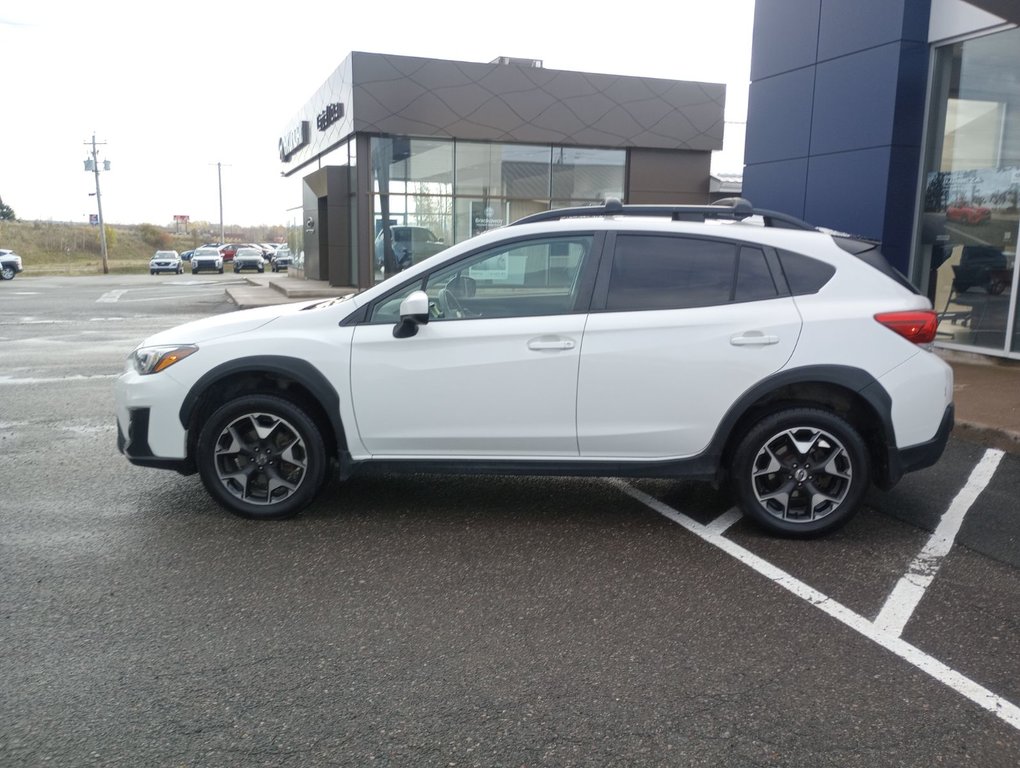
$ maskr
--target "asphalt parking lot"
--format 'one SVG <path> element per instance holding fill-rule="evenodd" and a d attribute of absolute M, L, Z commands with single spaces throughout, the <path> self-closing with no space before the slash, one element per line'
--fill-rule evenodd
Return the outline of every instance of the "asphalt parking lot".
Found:
<path fill-rule="evenodd" d="M 337 482 L 306 514 L 290 522 L 258 524 L 231 517 L 208 499 L 197 478 L 130 466 L 116 451 L 111 386 L 127 354 L 143 336 L 189 319 L 232 310 L 222 291 L 233 275 L 16 279 L 0 285 L 0 524 L 2 538 L 0 765 L 393 765 L 1014 766 L 1020 764 L 1020 571 L 1020 457 L 954 439 L 937 467 L 909 476 L 891 492 L 872 492 L 865 510 L 837 535 L 808 543 L 769 538 L 735 514 L 725 493 L 694 483 L 581 479 L 392 476 Z"/>

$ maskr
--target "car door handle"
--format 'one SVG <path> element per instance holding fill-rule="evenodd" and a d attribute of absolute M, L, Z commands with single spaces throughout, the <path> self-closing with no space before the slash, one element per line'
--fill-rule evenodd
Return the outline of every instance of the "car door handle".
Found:
<path fill-rule="evenodd" d="M 540 337 L 528 341 L 528 349 L 539 351 L 550 350 L 568 350 L 574 348 L 575 344 L 574 340 L 555 337 Z"/>
<path fill-rule="evenodd" d="M 738 346 L 762 346 L 775 344 L 779 342 L 779 337 L 774 335 L 766 335 L 756 331 L 752 331 L 741 335 L 731 337 L 730 341 L 731 345 Z"/>

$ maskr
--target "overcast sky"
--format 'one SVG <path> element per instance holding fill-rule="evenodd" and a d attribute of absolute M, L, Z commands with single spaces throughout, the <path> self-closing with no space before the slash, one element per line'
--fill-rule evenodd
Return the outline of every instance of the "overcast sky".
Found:
<path fill-rule="evenodd" d="M 217 163 L 221 163 L 224 216 L 227 225 L 288 224 L 287 209 L 300 204 L 290 184 L 281 181 L 277 142 L 280 132 L 352 50 L 478 62 L 506 56 L 542 59 L 545 68 L 723 83 L 727 85 L 725 147 L 713 160 L 714 172 L 741 172 L 754 0 L 676 0 L 671 3 L 563 3 L 522 0 L 506 3 L 347 0 L 343 2 L 281 3 L 183 0 L 138 2 L 62 0 L 4 0 L 0 8 L 0 54 L 3 64 L 0 142 L 0 197 L 23 219 L 86 221 L 95 210 L 95 178 L 82 166 L 92 134 L 102 143 L 99 157 L 110 161 L 112 170 L 99 174 L 105 219 L 109 223 L 170 223 L 176 213 L 198 220 L 219 221 Z"/>

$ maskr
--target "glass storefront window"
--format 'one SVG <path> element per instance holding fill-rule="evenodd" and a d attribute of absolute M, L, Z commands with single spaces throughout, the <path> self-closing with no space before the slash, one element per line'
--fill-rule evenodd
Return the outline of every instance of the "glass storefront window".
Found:
<path fill-rule="evenodd" d="M 625 150 L 607 150 L 561 147 L 554 147 L 552 165 L 552 199 L 571 201 L 571 205 L 600 202 L 610 198 L 624 199 L 626 154 Z"/>
<path fill-rule="evenodd" d="M 939 341 L 1005 353 L 1020 353 L 1016 256 L 1020 200 L 1020 105 L 1020 28 L 944 46 L 936 50 L 920 219 L 919 273 L 914 276 L 924 285 L 940 317 Z"/>
<path fill-rule="evenodd" d="M 551 146 L 538 146 L 458 142 L 456 150 L 456 186 L 458 195 L 528 199 L 548 201 L 550 194 L 550 168 Z"/>
<path fill-rule="evenodd" d="M 609 197 L 624 198 L 626 151 L 440 140 L 425 140 L 396 137 L 373 137 L 370 142 L 373 194 L 373 253 L 376 281 L 394 273 L 444 247 L 510 223 L 526 215 L 554 208 L 598 203 Z M 409 237 L 410 249 L 399 237 L 419 231 L 421 244 Z"/>

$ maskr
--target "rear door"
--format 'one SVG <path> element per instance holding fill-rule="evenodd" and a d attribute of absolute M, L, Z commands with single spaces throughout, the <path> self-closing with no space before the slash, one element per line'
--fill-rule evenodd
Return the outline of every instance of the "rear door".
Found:
<path fill-rule="evenodd" d="M 780 276 L 777 259 L 761 249 L 730 241 L 655 234 L 618 234 L 612 241 L 612 257 L 603 264 L 583 341 L 578 384 L 578 438 L 581 457 L 628 458 L 692 457 L 705 449 L 725 411 L 752 385 L 783 367 L 793 353 L 801 328 L 801 317 Z"/>

